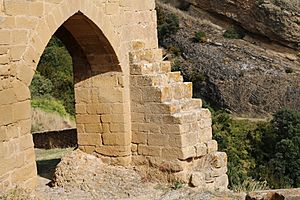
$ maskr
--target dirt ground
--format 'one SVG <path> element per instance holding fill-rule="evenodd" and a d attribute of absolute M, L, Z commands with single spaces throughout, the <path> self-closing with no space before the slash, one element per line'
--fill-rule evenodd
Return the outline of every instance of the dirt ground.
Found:
<path fill-rule="evenodd" d="M 141 176 L 134 167 L 124 167 L 110 166 L 102 163 L 100 159 L 92 155 L 86 154 L 78 150 L 75 150 L 62 158 L 55 171 L 54 180 L 51 185 L 55 187 L 48 187 L 49 179 L 40 177 L 40 185 L 34 192 L 37 198 L 51 200 L 63 200 L 67 199 L 72 200 L 83 199 L 120 200 L 164 200 L 197 199 L 202 200 L 219 199 L 244 199 L 245 197 L 239 194 L 234 194 L 230 192 L 206 192 L 198 190 L 179 183 L 166 183 L 150 181 Z"/>

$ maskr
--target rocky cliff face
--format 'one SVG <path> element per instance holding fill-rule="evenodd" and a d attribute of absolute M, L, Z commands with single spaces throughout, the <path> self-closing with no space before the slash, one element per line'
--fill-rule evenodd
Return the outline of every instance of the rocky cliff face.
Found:
<path fill-rule="evenodd" d="M 265 36 L 270 39 L 291 47 L 296 49 L 300 49 L 300 0 L 283 0 L 279 1 L 271 0 L 215 0 L 214 1 L 208 0 L 186 0 L 197 7 L 213 13 L 216 13 L 229 18 L 240 24 L 242 27 L 251 32 Z"/>
<path fill-rule="evenodd" d="M 225 28 L 216 25 L 200 16 L 195 17 L 188 14 L 188 12 L 176 10 L 169 6 L 162 4 L 158 4 L 167 12 L 174 12 L 179 18 L 181 29 L 175 34 L 162 41 L 161 45 L 167 49 L 179 49 L 182 56 L 170 58 L 175 62 L 175 66 L 181 70 L 186 78 L 194 82 L 194 91 L 196 96 L 203 97 L 217 105 L 238 114 L 250 116 L 267 115 L 285 107 L 293 109 L 300 110 L 300 60 L 296 52 L 288 48 L 270 43 L 264 43 L 256 40 L 252 41 L 250 36 L 246 35 L 244 39 L 228 39 L 223 37 Z M 199 31 L 204 32 L 207 40 L 202 43 L 193 42 L 194 34 Z M 173 54 L 169 50 L 168 54 Z"/>

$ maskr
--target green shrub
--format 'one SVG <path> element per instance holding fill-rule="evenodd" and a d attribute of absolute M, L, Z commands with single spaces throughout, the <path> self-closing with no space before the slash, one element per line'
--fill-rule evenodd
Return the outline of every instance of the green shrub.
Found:
<path fill-rule="evenodd" d="M 181 64 L 180 60 L 176 59 L 172 62 L 171 67 L 171 71 L 181 71 Z"/>
<path fill-rule="evenodd" d="M 159 41 L 160 41 L 170 36 L 171 35 L 176 33 L 179 29 L 179 20 L 177 16 L 175 14 L 171 13 L 167 13 L 161 9 L 159 8 L 157 8 L 157 18 L 158 28 L 157 26 L 158 32 L 158 37 Z"/>
<path fill-rule="evenodd" d="M 197 33 L 196 31 L 194 38 L 193 37 L 194 42 L 198 42 L 197 43 L 201 42 L 203 42 L 201 43 L 206 42 L 206 34 L 204 32 L 200 31 L 198 31 Z"/>
<path fill-rule="evenodd" d="M 228 28 L 223 35 L 225 38 L 232 39 L 241 39 L 245 37 L 245 32 L 242 28 L 234 26 L 233 26 L 229 28 Z"/>
<path fill-rule="evenodd" d="M 53 87 L 53 85 L 51 81 L 43 76 L 38 72 L 36 72 L 33 78 L 32 82 L 30 86 L 30 89 L 32 98 L 35 98 L 40 97 L 38 98 L 44 97 L 48 97 L 52 95 Z"/>
<path fill-rule="evenodd" d="M 285 71 L 287 73 L 293 73 L 293 69 L 291 68 L 286 68 Z"/>
<path fill-rule="evenodd" d="M 181 51 L 179 47 L 175 46 L 169 46 L 168 48 L 168 52 L 169 52 L 176 56 L 180 56 L 181 55 Z"/>
<path fill-rule="evenodd" d="M 46 112 L 53 113 L 57 113 L 61 116 L 67 116 L 68 114 L 65 109 L 64 105 L 61 102 L 61 101 L 51 98 L 39 98 L 35 99 L 32 99 L 31 104 L 32 108 L 38 108 Z"/>

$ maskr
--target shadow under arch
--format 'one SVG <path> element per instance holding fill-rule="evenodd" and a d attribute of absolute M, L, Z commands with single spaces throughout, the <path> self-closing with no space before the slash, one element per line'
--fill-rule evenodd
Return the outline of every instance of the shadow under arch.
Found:
<path fill-rule="evenodd" d="M 72 58 L 74 70 L 74 78 L 76 83 L 95 75 L 108 72 L 123 72 L 120 65 L 116 54 L 113 48 L 108 40 L 98 26 L 95 24 L 87 17 L 81 12 L 77 12 L 62 24 L 54 34 L 57 37 L 63 42 L 70 54 Z"/>

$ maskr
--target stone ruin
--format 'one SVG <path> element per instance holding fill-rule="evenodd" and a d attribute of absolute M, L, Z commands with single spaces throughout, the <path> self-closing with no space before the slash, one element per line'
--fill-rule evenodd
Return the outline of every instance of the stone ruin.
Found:
<path fill-rule="evenodd" d="M 217 142 L 212 139 L 211 116 L 209 110 L 202 108 L 201 99 L 192 99 L 192 84 L 184 82 L 180 72 L 171 72 L 170 62 L 162 60 L 162 50 L 158 49 L 155 0 L 39 0 L 35 1 L 21 0 L 0 0 L 0 188 L 1 192 L 18 185 L 34 188 L 37 182 L 37 174 L 31 129 L 30 84 L 41 56 L 50 38 L 54 35 L 62 41 L 72 56 L 75 82 L 76 120 L 78 136 L 78 146 L 84 152 L 96 154 L 106 163 L 114 165 L 145 165 L 173 174 L 176 179 L 203 188 L 224 189 L 228 186 L 227 169 L 227 158 L 225 153 L 217 151 Z"/>

